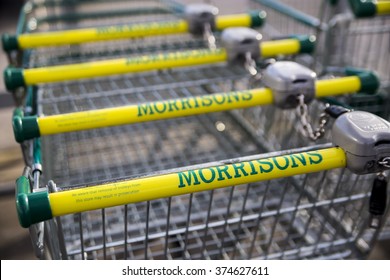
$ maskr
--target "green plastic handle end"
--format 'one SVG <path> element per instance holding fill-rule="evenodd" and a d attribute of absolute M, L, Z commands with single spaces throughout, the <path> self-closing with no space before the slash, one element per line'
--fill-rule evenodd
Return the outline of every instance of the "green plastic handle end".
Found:
<path fill-rule="evenodd" d="M 5 34 L 2 35 L 2 46 L 4 51 L 7 52 L 8 52 L 19 49 L 19 47 L 17 37 L 16 35 L 13 35 L 5 33 Z"/>
<path fill-rule="evenodd" d="M 300 45 L 300 49 L 299 53 L 306 53 L 310 54 L 314 52 L 316 45 L 316 36 L 312 35 L 291 35 L 283 38 L 295 39 L 299 40 Z"/>
<path fill-rule="evenodd" d="M 349 0 L 350 5 L 353 12 L 355 16 L 359 18 L 370 17 L 375 16 L 377 12 L 377 10 L 375 2 L 371 0 Z"/>
<path fill-rule="evenodd" d="M 253 10 L 255 11 L 250 11 L 249 14 L 251 18 L 251 27 L 261 27 L 265 22 L 267 15 L 265 11 L 259 10 Z"/>
<path fill-rule="evenodd" d="M 309 36 L 301 36 L 303 37 L 298 36 L 299 41 L 300 39 L 300 44 L 301 48 L 300 49 L 300 53 L 312 53 L 315 51 L 316 43 L 316 37 L 313 35 Z"/>
<path fill-rule="evenodd" d="M 8 67 L 4 70 L 4 80 L 7 90 L 12 91 L 20 87 L 26 86 L 23 74 L 23 69 L 20 68 Z"/>
<path fill-rule="evenodd" d="M 50 208 L 49 195 L 47 191 L 42 191 L 31 193 L 30 188 L 30 183 L 28 178 L 24 175 L 16 179 L 16 206 L 19 222 L 22 227 L 27 228 L 33 224 L 53 218 L 52 213 L 51 208 Z"/>
<path fill-rule="evenodd" d="M 358 76 L 361 82 L 361 87 L 359 91 L 359 92 L 363 92 L 369 94 L 375 94 L 379 88 L 380 86 L 380 80 L 379 78 L 374 72 L 363 69 L 349 67 L 345 69 L 345 71 L 346 75 L 350 76 L 354 75 Z"/>
<path fill-rule="evenodd" d="M 13 119 L 13 127 L 15 140 L 19 143 L 21 143 L 26 140 L 32 139 L 40 136 L 40 133 L 37 118 L 36 116 L 30 116 L 24 117 L 21 109 L 19 108 L 18 108 L 14 110 Z"/>

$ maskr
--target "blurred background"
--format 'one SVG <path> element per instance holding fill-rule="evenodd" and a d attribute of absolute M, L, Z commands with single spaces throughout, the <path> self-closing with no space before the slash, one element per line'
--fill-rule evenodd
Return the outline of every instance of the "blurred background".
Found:
<path fill-rule="evenodd" d="M 0 80 L 0 116 L 1 120 L 0 129 L 0 205 L 1 212 L 0 219 L 0 255 L 1 259 L 35 259 L 30 239 L 28 230 L 24 229 L 19 226 L 15 208 L 14 195 L 14 181 L 23 169 L 23 161 L 20 147 L 14 142 L 11 124 L 12 113 L 14 104 L 10 94 L 6 93 L 2 77 Z M 0 33 L 10 32 L 11 33 L 15 32 L 15 28 L 23 1 L 19 0 L 0 0 Z M 0 51 L 0 65 L 1 73 L 7 65 L 7 60 L 3 51 Z"/>
<path fill-rule="evenodd" d="M 14 181 L 21 173 L 24 166 L 22 156 L 19 145 L 14 141 L 11 123 L 12 110 L 14 105 L 11 97 L 5 90 L 3 79 L 0 79 L 0 113 L 1 125 L 0 132 L 0 207 L 1 211 L 0 220 L 0 255 L 1 259 L 35 259 L 30 239 L 28 230 L 24 229 L 19 226 L 14 203 Z M 14 33 L 18 17 L 19 11 L 23 3 L 21 0 L 0 0 L 0 33 Z M 237 13 L 245 10 L 246 5 L 246 1 L 237 1 L 216 0 L 212 1 L 204 1 L 215 5 L 220 8 L 221 13 Z M 375 249 L 369 257 L 371 259 L 390 259 L 390 241 L 381 241 L 376 244 Z M 4 52 L 0 51 L 0 66 L 1 72 L 7 65 L 7 60 Z M 193 3 L 198 1 L 183 0 L 180 2 L 189 3 Z"/>

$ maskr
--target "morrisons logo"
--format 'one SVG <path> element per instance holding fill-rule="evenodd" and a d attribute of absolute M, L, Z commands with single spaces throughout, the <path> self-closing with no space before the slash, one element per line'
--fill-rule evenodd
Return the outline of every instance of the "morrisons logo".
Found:
<path fill-rule="evenodd" d="M 316 165 L 321 163 L 323 159 L 322 155 L 317 152 L 310 152 L 294 155 L 290 155 L 277 158 L 264 159 L 246 162 L 208 168 L 188 171 L 178 173 L 179 183 L 178 187 L 181 188 L 199 185 L 202 184 L 209 184 L 218 181 L 222 181 L 236 178 L 247 177 L 260 174 L 287 170 L 290 168 L 297 168 L 310 165 Z"/>
<path fill-rule="evenodd" d="M 119 33 L 138 32 L 143 32 L 143 36 L 149 33 L 153 33 L 157 30 L 162 29 L 178 29 L 180 26 L 180 22 L 176 21 L 170 21 L 172 22 L 166 21 L 168 22 L 158 22 L 138 24 L 126 24 L 122 25 L 108 26 L 100 27 L 96 28 L 96 33 L 99 35 L 115 34 Z"/>
<path fill-rule="evenodd" d="M 238 92 L 235 92 L 202 96 L 200 97 L 187 98 L 181 99 L 169 100 L 161 102 L 156 102 L 140 104 L 138 106 L 138 112 L 137 116 L 142 117 L 147 115 L 162 114 L 167 112 L 171 112 L 182 111 L 190 109 L 194 109 L 202 107 L 209 107 L 215 105 L 222 105 L 252 100 L 253 94 L 249 91 L 242 91 Z"/>
<path fill-rule="evenodd" d="M 128 65 L 138 65 L 140 64 L 145 65 L 168 61 L 173 62 L 177 61 L 181 62 L 186 61 L 189 59 L 192 61 L 196 61 L 205 57 L 208 57 L 212 55 L 217 55 L 215 56 L 221 55 L 225 53 L 225 49 L 208 50 L 210 49 L 199 49 L 201 50 L 179 51 L 181 52 L 162 53 L 152 54 L 143 56 L 139 56 L 131 57 L 127 58 L 125 64 Z M 170 67 L 165 67 L 168 68 Z"/>

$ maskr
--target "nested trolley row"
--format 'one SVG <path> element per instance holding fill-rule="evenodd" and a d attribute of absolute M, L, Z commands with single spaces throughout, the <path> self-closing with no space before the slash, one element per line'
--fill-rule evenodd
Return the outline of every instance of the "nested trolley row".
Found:
<path fill-rule="evenodd" d="M 246 258 L 254 257 L 284 258 L 337 258 L 358 257 L 359 251 L 353 242 L 365 243 L 357 236 L 344 239 L 333 231 L 344 231 L 340 225 L 321 227 L 325 218 L 310 218 L 302 221 L 294 205 L 294 199 L 305 196 L 298 191 L 294 196 L 295 187 L 286 182 L 286 189 L 268 193 L 269 184 L 252 193 L 249 186 L 241 191 L 234 189 L 213 192 L 212 198 L 204 194 L 196 194 L 185 197 L 173 197 L 165 201 L 148 202 L 144 205 L 127 206 L 106 210 L 98 210 L 89 214 L 83 214 L 61 218 L 56 223 L 61 226 L 58 246 L 62 251 L 56 251 L 56 257 L 87 258 Z M 203 115 L 142 124 L 121 126 L 42 137 L 43 177 L 53 179 L 60 190 L 76 188 L 99 181 L 111 181 L 132 174 L 137 177 L 166 169 L 253 154 L 265 150 L 266 142 L 259 141 L 255 131 L 243 126 L 242 119 L 230 113 L 217 113 L 209 115 Z M 239 75 L 226 75 L 227 68 L 222 66 L 211 68 L 191 68 L 186 71 L 159 73 L 156 77 L 176 78 L 188 76 L 186 81 L 179 80 L 163 87 L 155 85 L 144 86 L 142 92 L 111 95 L 97 92 L 85 100 L 84 106 L 96 104 L 104 107 L 110 102 L 122 102 L 129 98 L 161 98 L 163 94 L 199 94 L 201 90 L 220 90 L 226 82 L 221 73 L 232 81 L 237 78 L 237 87 L 251 76 L 241 67 L 232 67 Z M 356 181 L 352 181 L 340 200 L 340 215 L 352 223 L 353 230 L 368 230 L 360 223 L 368 223 L 367 205 L 359 200 L 367 202 L 370 186 L 355 188 Z M 52 100 L 38 103 L 45 113 L 51 110 L 66 109 L 62 106 L 76 105 L 72 98 L 58 95 L 59 106 Z M 364 217 L 365 221 L 358 222 L 354 226 L 355 219 L 348 216 L 350 212 L 343 208 L 346 201 L 358 204 L 356 217 Z M 258 199 L 264 199 L 263 206 L 267 222 L 261 222 L 263 217 L 256 212 Z M 309 203 L 302 208 L 312 213 L 317 211 L 318 205 Z M 321 192 L 326 196 L 332 196 L 328 191 L 330 182 L 326 181 Z M 277 124 L 290 119 L 281 118 L 268 123 L 278 129 Z M 366 234 L 367 246 L 362 252 L 369 247 L 375 235 Z M 186 179 L 198 184 L 199 178 L 187 174 Z M 325 241 L 318 236 L 313 239 L 298 234 L 324 235 Z M 324 204 L 324 210 L 335 203 L 331 197 Z M 342 177 L 342 187 L 346 186 L 350 176 Z M 131 81 L 146 79 L 148 75 L 142 74 Z M 73 235 L 62 234 L 70 225 Z M 314 182 L 323 181 L 322 177 L 313 176 Z M 136 226 L 130 216 L 139 216 Z M 355 249 L 339 250 L 350 245 Z M 215 74 L 215 80 L 206 74 Z M 41 92 L 40 99 L 48 96 Z M 348 190 L 359 194 L 346 194 Z M 233 218 L 241 214 L 243 219 Z M 292 137 L 287 131 L 285 138 Z M 257 229 L 267 235 L 256 233 Z M 289 239 L 296 235 L 295 242 Z M 333 174 L 335 182 L 339 176 Z M 256 252 L 250 252 L 250 248 L 255 248 Z M 195 76 L 204 78 L 196 81 Z M 299 156 L 302 161 L 310 161 Z M 237 225 L 239 230 L 232 230 Z M 325 198 L 321 196 L 318 203 Z M 253 202 L 246 201 L 256 198 Z M 170 226 L 164 224 L 167 220 Z M 259 223 L 264 227 L 259 229 Z"/>
<path fill-rule="evenodd" d="M 283 61 L 260 61 L 266 57 L 289 58 L 298 53 L 313 52 L 313 36 L 295 36 L 278 40 L 261 42 L 257 33 L 241 29 L 241 36 L 222 35 L 222 48 L 160 53 L 126 58 L 60 66 L 50 63 L 45 67 L 28 69 L 14 68 L 7 69 L 6 84 L 11 89 L 27 85 L 27 97 L 24 108 L 15 110 L 14 119 L 15 136 L 22 146 L 28 168 L 17 181 L 17 207 L 21 224 L 29 228 L 39 257 L 71 259 L 262 259 L 289 258 L 330 259 L 363 258 L 368 254 L 379 233 L 381 217 L 386 217 L 386 180 L 390 157 L 389 151 L 390 123 L 366 112 L 353 112 L 336 106 L 326 107 L 314 98 L 359 92 L 374 93 L 381 84 L 375 74 L 368 71 L 347 69 L 345 73 L 333 73 L 317 80 L 314 72 L 296 63 Z M 313 146 L 309 138 L 316 139 L 324 135 L 326 144 Z M 312 129 L 310 125 L 318 117 L 320 129 Z M 145 119 L 139 122 L 140 112 Z"/>
<path fill-rule="evenodd" d="M 18 30 L 16 36 L 10 35 L 3 35 L 3 47 L 9 54 L 10 61 L 13 65 L 28 68 L 80 63 L 105 59 L 114 59 L 136 54 L 185 50 L 189 50 L 205 48 L 214 48 L 219 45 L 219 32 L 227 28 L 237 26 L 261 27 L 265 19 L 266 14 L 261 11 L 251 11 L 246 13 L 230 15 L 218 15 L 218 9 L 212 5 L 198 4 L 185 6 L 169 1 L 163 1 L 164 6 L 168 6 L 174 10 L 169 16 L 162 19 L 147 15 L 144 22 L 130 14 L 131 19 L 126 24 L 117 22 L 117 17 L 113 14 L 107 15 L 108 20 L 107 24 L 100 25 L 96 23 L 86 27 L 80 24 L 78 20 L 73 20 L 77 25 L 76 29 L 66 25 L 61 29 L 37 30 L 31 33 L 28 29 L 24 31 Z M 26 95 L 18 89 L 14 95 L 17 104 Z M 24 25 L 23 16 L 19 25 Z"/>

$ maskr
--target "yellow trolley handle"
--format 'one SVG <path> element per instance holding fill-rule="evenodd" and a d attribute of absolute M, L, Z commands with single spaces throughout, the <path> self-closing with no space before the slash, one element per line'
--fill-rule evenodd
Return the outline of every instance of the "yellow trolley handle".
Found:
<path fill-rule="evenodd" d="M 194 97 L 144 103 L 114 108 L 110 108 L 42 117 L 30 116 L 24 117 L 20 109 L 15 110 L 13 119 L 14 135 L 18 143 L 44 135 L 56 134 L 84 130 L 151 121 L 175 118 L 222 111 L 252 107 L 273 104 L 273 93 L 271 89 L 267 88 L 256 89 L 223 93 L 218 93 Z M 366 91 L 378 81 L 376 76 L 369 72 L 363 72 L 358 76 L 354 76 L 338 78 L 329 80 L 322 80 L 316 81 L 316 98 L 320 98 L 342 94 L 358 92 L 362 90 Z"/>
<path fill-rule="evenodd" d="M 14 68 L 10 67 L 4 70 L 4 79 L 7 89 L 11 91 L 19 87 L 34 85 L 45 83 L 65 81 L 96 77 L 159 70 L 165 69 L 209 64 L 226 62 L 228 58 L 226 49 L 221 48 L 213 50 L 205 49 L 147 55 L 136 57 L 124 58 L 59 66 L 54 66 L 30 69 Z M 301 36 L 294 38 L 264 42 L 260 43 L 260 52 L 262 57 L 274 57 L 280 55 L 289 55 L 303 53 L 311 53 L 314 49 L 315 41 L 312 36 Z"/>
<path fill-rule="evenodd" d="M 173 21 L 168 21 L 133 24 L 118 25 L 80 29 L 26 34 L 22 34 L 17 36 L 6 34 L 2 36 L 3 49 L 7 52 L 18 49 L 24 49 L 53 46 L 67 45 L 101 41 L 124 39 L 131 39 L 143 37 L 189 33 L 189 23 L 185 20 L 175 20 Z M 248 13 L 232 15 L 223 15 L 215 17 L 215 29 L 220 31 L 229 27 L 261 27 L 265 21 L 266 13 L 262 11 L 252 11 Z"/>
<path fill-rule="evenodd" d="M 345 167 L 346 163 L 346 156 L 342 148 L 328 148 L 319 150 L 292 154 L 268 158 L 261 158 L 229 164 L 216 165 L 205 168 L 189 168 L 180 172 L 174 172 L 166 174 L 121 181 L 105 184 L 52 193 L 45 191 L 31 193 L 29 179 L 27 174 L 20 177 L 16 182 L 16 203 L 20 224 L 24 227 L 55 217 L 69 214 L 151 200 L 204 191 L 225 187 L 298 175 Z"/>
<path fill-rule="evenodd" d="M 273 154 L 252 156 L 239 159 L 188 167 L 154 174 L 147 176 L 90 186 L 84 186 L 52 193 L 42 191 L 30 193 L 29 170 L 25 169 L 24 173 L 16 182 L 16 204 L 20 224 L 24 227 L 58 216 L 152 200 L 256 182 L 276 179 L 340 168 L 346 168 L 355 174 L 375 174 L 390 169 L 388 165 L 382 161 L 388 161 L 390 156 L 390 123 L 370 113 L 359 111 L 355 111 L 340 115 L 332 126 L 332 147 L 328 144 L 321 146 L 291 150 Z M 382 199 L 378 199 L 378 194 L 383 195 L 381 190 L 374 199 L 374 204 L 370 205 L 371 214 L 380 215 L 384 213 L 386 205 Z M 53 182 L 49 183 L 50 189 L 56 190 Z"/>
<path fill-rule="evenodd" d="M 384 0 L 386 1 L 368 0 L 349 0 L 350 5 L 355 16 L 359 18 L 372 17 L 377 16 L 390 15 L 390 1 Z"/>

